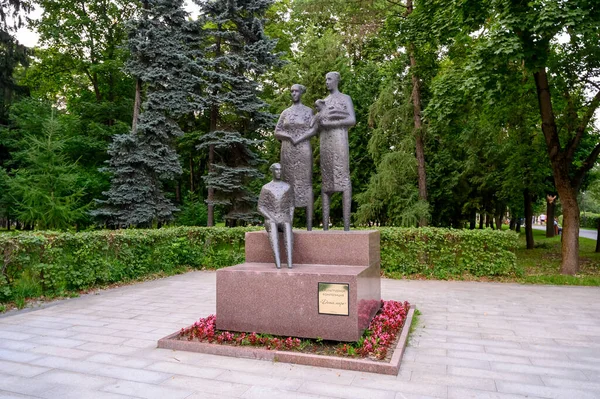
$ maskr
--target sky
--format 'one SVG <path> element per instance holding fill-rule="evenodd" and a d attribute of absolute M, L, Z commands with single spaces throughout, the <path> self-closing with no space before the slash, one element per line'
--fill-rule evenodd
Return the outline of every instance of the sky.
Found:
<path fill-rule="evenodd" d="M 16 36 L 17 40 L 22 44 L 29 47 L 33 47 L 37 45 L 39 37 L 37 33 L 33 31 L 26 27 L 25 27 L 18 30 Z M 199 9 L 197 5 L 190 0 L 185 0 L 185 8 L 191 15 L 194 19 L 198 15 Z M 38 6 L 28 17 L 32 19 L 39 19 L 42 13 L 42 9 Z"/>

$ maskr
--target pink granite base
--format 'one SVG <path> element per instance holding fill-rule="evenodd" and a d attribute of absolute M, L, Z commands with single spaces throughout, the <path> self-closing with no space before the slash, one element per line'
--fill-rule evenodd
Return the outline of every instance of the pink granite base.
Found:
<path fill-rule="evenodd" d="M 368 326 L 370 321 L 380 308 L 380 283 L 379 268 L 355 266 L 321 265 L 297 265 L 292 269 L 277 270 L 272 263 L 247 263 L 217 270 L 217 328 L 221 330 L 264 333 L 276 335 L 310 338 L 319 338 L 338 341 L 357 341 Z M 318 290 L 319 282 L 349 284 L 349 315 L 320 314 L 318 307 Z"/>
<path fill-rule="evenodd" d="M 325 231 L 310 231 L 294 230 L 293 259 L 293 265 L 302 264 L 339 265 L 358 266 L 380 265 L 380 233 L 376 230 L 365 230 L 341 231 L 337 230 Z M 255 232 L 246 232 L 245 237 L 245 261 L 249 263 L 274 263 L 273 254 L 265 230 Z M 283 246 L 283 236 L 280 240 L 282 265 L 286 265 L 287 259 Z"/>
<path fill-rule="evenodd" d="M 414 307 L 411 306 L 396 346 L 389 362 L 344 357 L 324 356 L 299 352 L 275 351 L 244 346 L 232 346 L 191 341 L 177 339 L 179 332 L 170 335 L 158 341 L 158 348 L 202 353 L 225 356 L 282 362 L 314 366 L 392 375 L 397 375 L 399 371 L 414 313 Z"/>
<path fill-rule="evenodd" d="M 373 230 L 356 231 L 294 231 L 293 268 L 276 269 L 267 234 L 263 231 L 246 233 L 245 241 L 246 263 L 218 270 L 216 291 L 217 315 L 217 328 L 221 330 L 262 333 L 350 342 L 358 340 L 379 308 L 381 299 L 380 276 L 380 232 Z M 319 283 L 348 284 L 348 315 L 333 315 L 320 312 L 318 296 Z"/>

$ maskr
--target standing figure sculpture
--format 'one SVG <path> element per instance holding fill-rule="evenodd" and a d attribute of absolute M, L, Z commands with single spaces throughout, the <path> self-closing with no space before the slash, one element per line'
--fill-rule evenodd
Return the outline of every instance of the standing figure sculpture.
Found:
<path fill-rule="evenodd" d="M 293 187 L 294 195 L 294 208 L 306 207 L 307 230 L 312 231 L 313 206 L 314 200 L 312 188 L 312 151 L 310 143 L 310 138 L 316 135 L 318 127 L 311 123 L 313 119 L 313 111 L 301 103 L 301 98 L 306 89 L 303 85 L 296 84 L 291 87 L 291 94 L 293 105 L 282 112 L 275 129 L 275 137 L 282 142 L 280 160 L 282 168 L 282 179 Z"/>
<path fill-rule="evenodd" d="M 259 197 L 258 204 L 258 210 L 265 218 L 264 224 L 267 232 L 274 256 L 276 267 L 281 269 L 281 261 L 279 247 L 279 238 L 278 231 L 280 227 L 283 230 L 284 234 L 288 268 L 292 268 L 292 259 L 293 245 L 292 226 L 294 210 L 294 195 L 292 186 L 281 179 L 282 173 L 282 169 L 280 163 L 275 163 L 269 168 L 273 176 L 273 180 L 262 187 Z"/>
<path fill-rule="evenodd" d="M 351 98 L 339 91 L 340 74 L 336 72 L 328 72 L 326 76 L 326 85 L 330 93 L 328 97 L 315 103 L 318 112 L 313 122 L 318 124 L 320 140 L 320 163 L 322 178 L 323 215 L 323 229 L 328 231 L 331 195 L 336 192 L 343 192 L 343 208 L 344 230 L 349 232 L 350 220 L 352 191 L 349 168 L 349 152 L 348 129 L 356 124 L 355 114 Z"/>

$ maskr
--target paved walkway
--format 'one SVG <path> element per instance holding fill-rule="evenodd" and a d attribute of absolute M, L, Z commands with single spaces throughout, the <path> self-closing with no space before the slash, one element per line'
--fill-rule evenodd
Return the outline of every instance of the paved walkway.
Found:
<path fill-rule="evenodd" d="M 597 230 L 585 229 L 580 229 L 579 232 L 580 237 L 583 237 L 588 238 L 593 240 L 597 240 Z M 547 226 L 543 225 L 539 225 L 533 224 L 532 228 L 537 230 L 541 230 L 545 231 Z M 523 225 L 522 228 L 523 230 Z"/>
<path fill-rule="evenodd" d="M 126 397 L 207 399 L 212 398 L 360 398 L 391 399 L 442 398 L 465 399 L 564 398 L 573 399 L 600 398 L 600 289 L 584 287 L 526 286 L 511 284 L 457 282 L 382 280 L 383 298 L 410 301 L 422 312 L 420 323 L 406 352 L 398 377 L 157 349 L 156 340 L 215 311 L 215 272 L 194 272 L 161 280 L 109 290 L 75 299 L 59 302 L 47 308 L 0 317 L 0 398 L 122 398 Z"/>

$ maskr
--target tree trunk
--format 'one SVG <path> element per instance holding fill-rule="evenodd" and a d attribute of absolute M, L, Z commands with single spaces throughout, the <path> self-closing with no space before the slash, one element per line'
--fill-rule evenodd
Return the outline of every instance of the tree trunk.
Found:
<path fill-rule="evenodd" d="M 600 252 L 600 218 L 598 218 L 597 221 L 597 238 L 595 251 L 596 253 Z"/>
<path fill-rule="evenodd" d="M 141 94 L 142 84 L 141 79 L 137 79 L 136 82 L 136 89 L 135 96 L 133 113 L 132 130 L 132 134 L 136 134 L 137 130 L 137 126 L 140 112 L 141 104 Z"/>
<path fill-rule="evenodd" d="M 516 218 L 514 214 L 511 214 L 510 216 L 510 220 L 509 229 L 511 230 L 515 230 L 516 228 Z"/>
<path fill-rule="evenodd" d="M 191 155 L 190 158 L 189 162 L 190 174 L 190 192 L 193 193 L 194 193 L 195 189 L 194 182 L 194 168 L 193 155 Z"/>
<path fill-rule="evenodd" d="M 207 227 L 214 227 L 214 204 L 213 204 L 215 192 L 214 187 L 208 185 L 207 206 L 208 210 L 207 215 Z M 211 109 L 210 126 L 210 132 L 216 131 L 218 118 L 218 105 L 213 105 Z M 214 171 L 214 167 L 215 149 L 214 145 L 209 145 L 208 170 L 209 174 Z"/>
<path fill-rule="evenodd" d="M 502 229 L 503 215 L 502 213 L 498 213 L 496 216 L 496 228 L 497 230 L 501 230 Z"/>
<path fill-rule="evenodd" d="M 577 191 L 562 181 L 555 178 L 556 186 L 563 208 L 563 225 L 561 245 L 562 253 L 561 274 L 575 275 L 579 270 L 579 242 L 580 212 L 577 200 Z"/>
<path fill-rule="evenodd" d="M 214 205 L 212 201 L 214 201 L 214 194 L 215 192 L 213 186 L 208 186 L 207 189 L 208 193 L 207 198 L 207 227 L 214 227 Z M 214 169 L 213 165 L 214 161 L 214 144 L 209 147 L 209 163 L 208 168 L 210 174 Z"/>
<path fill-rule="evenodd" d="M 479 215 L 479 229 L 481 230 L 483 229 L 484 221 L 484 215 L 485 214 L 481 213 Z"/>
<path fill-rule="evenodd" d="M 576 197 L 580 185 L 573 183 L 569 172 L 572 161 L 561 149 L 560 141 L 553 111 L 548 79 L 545 67 L 534 73 L 543 131 L 548 153 L 552 168 L 555 184 L 563 209 L 563 224 L 562 251 L 561 273 L 573 275 L 579 271 L 579 208 Z"/>
<path fill-rule="evenodd" d="M 551 202 L 547 200 L 546 222 L 546 237 L 551 238 L 555 236 L 554 222 L 555 204 L 554 202 Z"/>
<path fill-rule="evenodd" d="M 214 204 L 213 204 L 215 193 L 214 187 L 208 185 L 207 190 L 207 227 L 213 227 L 215 222 L 214 219 Z M 216 131 L 219 117 L 219 106 L 213 103 L 210 113 L 210 122 L 209 131 L 212 132 Z M 209 174 L 214 172 L 215 148 L 213 144 L 209 146 L 208 169 Z M 215 47 L 215 59 L 221 56 L 221 36 L 217 36 Z M 217 24 L 218 31 L 221 31 L 221 24 Z M 217 65 L 214 72 L 219 73 L 219 69 Z M 213 96 L 217 94 L 215 89 Z"/>
<path fill-rule="evenodd" d="M 476 211 L 474 210 L 472 211 L 471 212 L 469 220 L 470 222 L 469 228 L 470 230 L 474 230 L 476 227 Z"/>
<path fill-rule="evenodd" d="M 421 114 L 422 110 L 420 85 L 418 76 L 416 72 L 417 64 L 415 54 L 414 44 L 410 42 L 408 49 L 412 79 L 412 92 L 413 114 L 415 138 L 415 146 L 417 163 L 419 199 L 427 203 L 426 167 L 424 151 L 424 144 L 422 122 Z M 406 15 L 413 13 L 413 0 L 407 0 L 406 7 Z M 427 226 L 428 222 L 426 218 L 419 219 L 419 226 Z"/>
<path fill-rule="evenodd" d="M 524 198 L 525 220 L 526 242 L 526 249 L 533 249 L 534 247 L 533 231 L 532 224 L 533 213 L 532 202 L 532 195 L 527 187 L 524 191 Z"/>

